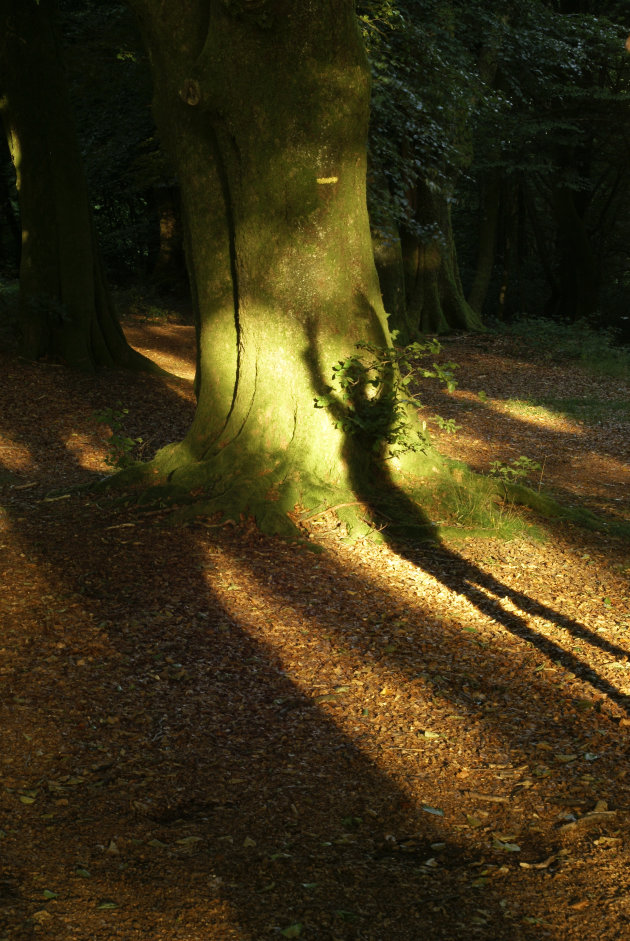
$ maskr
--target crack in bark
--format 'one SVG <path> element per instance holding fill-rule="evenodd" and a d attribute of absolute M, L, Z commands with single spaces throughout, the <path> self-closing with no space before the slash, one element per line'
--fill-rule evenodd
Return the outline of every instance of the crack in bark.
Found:
<path fill-rule="evenodd" d="M 236 334 L 236 365 L 233 392 L 231 402 L 223 424 L 217 435 L 217 439 L 221 436 L 227 427 L 236 405 L 241 376 L 243 352 L 242 331 L 240 319 L 240 307 L 239 284 L 236 245 L 236 228 L 232 198 L 226 166 L 216 130 L 211 128 L 210 136 L 215 157 L 218 176 L 224 203 L 228 234 L 228 246 L 232 287 L 234 318 L 234 322 Z M 240 434 L 253 405 L 253 398 L 241 427 L 237 433 L 236 438 Z M 206 458 L 211 449 L 212 445 L 203 452 L 202 459 Z M 254 395 L 256 384 L 254 383 Z"/>

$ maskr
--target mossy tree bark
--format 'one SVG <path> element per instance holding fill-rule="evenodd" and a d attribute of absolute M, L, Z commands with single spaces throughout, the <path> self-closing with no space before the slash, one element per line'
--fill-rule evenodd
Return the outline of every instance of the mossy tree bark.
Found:
<path fill-rule="evenodd" d="M 445 193 L 433 191 L 424 181 L 419 181 L 410 198 L 416 225 L 427 233 L 422 237 L 413 232 L 402 232 L 402 245 L 407 305 L 407 319 L 415 323 L 421 333 L 447 333 L 453 330 L 482 330 L 483 326 L 477 313 L 466 300 L 460 279 L 453 235 L 449 200 Z"/>
<path fill-rule="evenodd" d="M 350 485 L 343 438 L 327 409 L 313 407 L 315 396 L 325 391 L 334 364 L 353 353 L 356 342 L 388 343 L 388 330 L 373 259 L 365 193 L 369 72 L 351 0 L 189 0 L 185 8 L 155 0 L 131 0 L 147 42 L 154 78 L 154 110 L 159 132 L 172 157 L 181 186 L 187 259 L 199 332 L 198 402 L 193 424 L 184 441 L 160 451 L 147 472 L 157 484 L 210 498 L 205 508 L 251 513 L 266 530 L 286 527 L 286 513 L 296 504 L 308 505 Z"/>
<path fill-rule="evenodd" d="M 20 316 L 24 356 L 34 359 L 49 356 L 88 370 L 106 364 L 148 369 L 153 365 L 128 345 L 113 310 L 95 238 L 85 178 L 53 18 L 53 0 L 0 0 L 0 112 L 16 172 L 22 239 L 20 270 Z"/>

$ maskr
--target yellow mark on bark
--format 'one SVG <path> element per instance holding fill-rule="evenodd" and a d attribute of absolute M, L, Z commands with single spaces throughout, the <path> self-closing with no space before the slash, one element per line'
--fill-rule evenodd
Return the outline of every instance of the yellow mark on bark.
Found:
<path fill-rule="evenodd" d="M 338 176 L 333 176 L 331 177 L 327 177 L 317 178 L 317 183 L 322 185 L 331 184 L 338 182 Z"/>

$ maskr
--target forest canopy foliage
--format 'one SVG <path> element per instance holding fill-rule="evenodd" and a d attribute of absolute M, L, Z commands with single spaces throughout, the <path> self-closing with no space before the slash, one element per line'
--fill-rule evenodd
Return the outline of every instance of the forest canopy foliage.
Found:
<path fill-rule="evenodd" d="M 413 287 L 405 283 L 405 260 L 416 244 L 443 249 L 453 236 L 463 296 L 484 319 L 547 315 L 569 321 L 586 317 L 630 335 L 627 316 L 629 252 L 627 227 L 630 175 L 627 153 L 630 59 L 624 47 L 630 24 L 625 3 L 536 0 L 529 4 L 451 0 L 358 0 L 357 10 L 372 68 L 369 203 L 379 267 L 387 307 L 395 327 L 414 335 L 418 319 L 406 318 Z M 57 15 L 97 229 L 111 276 L 116 280 L 155 276 L 167 285 L 184 281 L 176 179 L 157 138 L 150 113 L 151 77 L 132 12 L 124 1 L 103 5 L 91 0 L 59 0 Z M 19 220 L 13 170 L 5 148 L 0 162 L 0 266 L 5 277 L 16 273 L 19 256 Z M 452 209 L 452 234 L 438 211 L 418 212 L 419 186 L 444 199 Z"/>

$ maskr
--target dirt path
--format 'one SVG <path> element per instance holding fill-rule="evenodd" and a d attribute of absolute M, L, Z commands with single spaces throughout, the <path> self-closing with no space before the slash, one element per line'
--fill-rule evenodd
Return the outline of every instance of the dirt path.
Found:
<path fill-rule="evenodd" d="M 144 514 L 93 492 L 66 489 L 106 474 L 107 441 L 94 409 L 124 410 L 125 433 L 143 439 L 144 455 L 184 432 L 193 412 L 191 328 L 137 322 L 128 326 L 134 342 L 180 375 L 168 381 L 110 373 L 91 380 L 51 365 L 29 365 L 0 353 L 0 709 L 0 854 L 0 940 L 261 941 L 267 938 L 482 941 L 613 941 L 630 936 L 630 612 L 628 604 L 629 545 L 563 525 L 545 543 L 481 541 L 399 554 L 367 544 L 344 545 L 329 533 L 323 555 L 261 537 L 252 529 L 198 523 L 175 530 L 161 514 Z M 628 515 L 627 423 L 610 417 L 597 426 L 534 404 L 533 398 L 620 401 L 628 388 L 589 380 L 571 368 L 526 363 L 497 341 L 454 340 L 448 356 L 461 363 L 459 393 L 427 400 L 427 408 L 456 419 L 463 430 L 441 444 L 480 468 L 524 454 L 544 464 L 543 485 L 616 515 Z"/>

